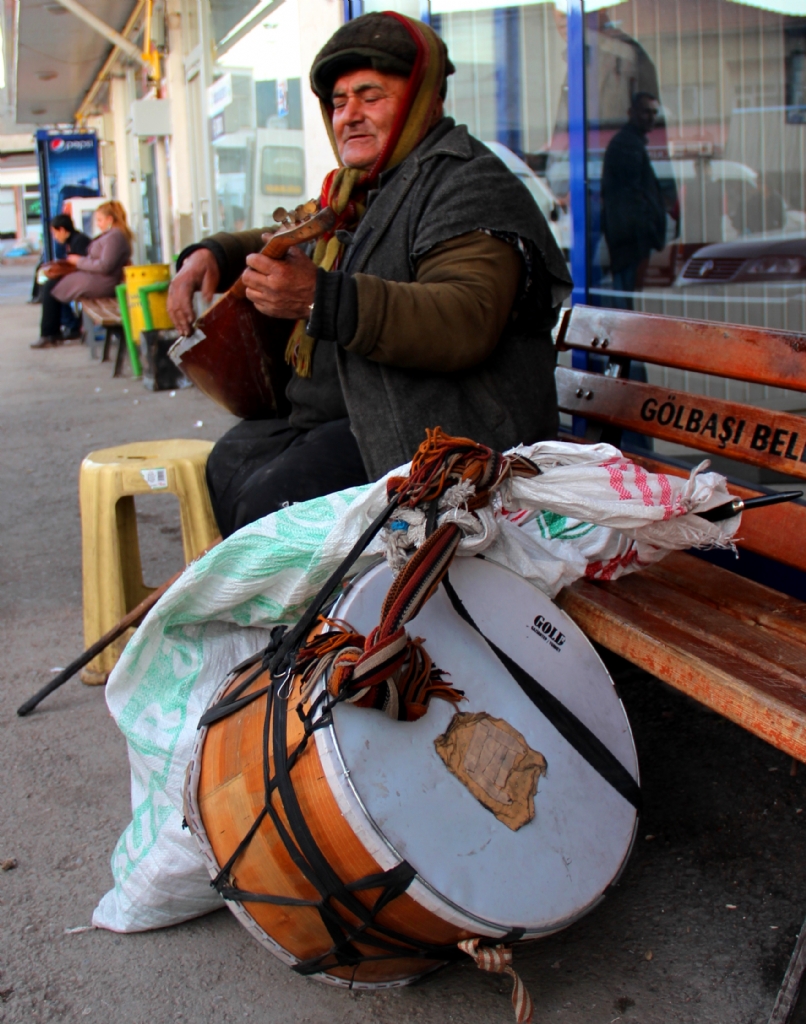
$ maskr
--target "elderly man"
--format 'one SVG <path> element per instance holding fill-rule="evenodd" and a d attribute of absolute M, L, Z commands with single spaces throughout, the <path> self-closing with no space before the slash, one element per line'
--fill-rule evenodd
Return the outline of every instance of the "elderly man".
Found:
<path fill-rule="evenodd" d="M 558 425 L 551 330 L 570 284 L 565 262 L 529 192 L 488 149 L 442 113 L 448 75 L 454 72 L 443 43 L 428 26 L 396 14 L 368 14 L 340 28 L 313 61 L 311 76 L 340 165 L 325 181 L 322 198 L 340 214 L 339 231 L 311 255 L 293 249 L 283 261 L 260 256 L 261 231 L 217 235 L 185 251 L 169 296 L 169 311 L 181 332 L 192 330 L 192 295 L 199 288 L 208 300 L 243 273 L 247 296 L 265 315 L 301 320 L 287 354 L 295 370 L 286 392 L 292 410 L 287 420 L 243 421 L 218 442 L 208 462 L 208 480 L 216 516 L 224 535 L 282 506 L 374 479 L 411 458 L 429 426 L 472 438 L 498 449 L 553 436 Z"/>

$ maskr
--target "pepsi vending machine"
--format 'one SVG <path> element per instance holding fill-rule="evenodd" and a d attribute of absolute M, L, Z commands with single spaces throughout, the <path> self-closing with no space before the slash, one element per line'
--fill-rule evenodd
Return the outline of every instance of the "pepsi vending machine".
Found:
<path fill-rule="evenodd" d="M 50 220 L 61 212 L 66 199 L 81 197 L 96 197 L 101 196 L 98 140 L 94 131 L 65 133 L 39 129 L 36 134 L 41 186 L 44 257 L 47 261 L 53 258 L 53 242 L 49 229 Z"/>

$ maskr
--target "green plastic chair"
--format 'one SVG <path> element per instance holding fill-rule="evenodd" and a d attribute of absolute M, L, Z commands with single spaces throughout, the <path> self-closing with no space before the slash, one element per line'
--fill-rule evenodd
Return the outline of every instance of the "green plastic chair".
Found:
<path fill-rule="evenodd" d="M 119 306 L 122 326 L 134 378 L 140 378 L 143 374 L 140 358 L 132 333 L 130 315 L 127 301 L 125 284 L 120 284 L 115 287 Z M 147 311 L 147 304 L 143 307 Z M 140 290 L 145 291 L 145 288 Z"/>

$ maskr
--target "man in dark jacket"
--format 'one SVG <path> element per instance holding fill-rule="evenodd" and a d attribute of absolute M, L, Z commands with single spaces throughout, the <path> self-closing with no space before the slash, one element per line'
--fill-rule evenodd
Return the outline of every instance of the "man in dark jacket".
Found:
<path fill-rule="evenodd" d="M 312 257 L 296 249 L 279 262 L 260 255 L 261 231 L 217 235 L 180 255 L 181 269 L 169 292 L 169 313 L 183 334 L 192 330 L 192 294 L 200 288 L 209 295 L 232 284 L 243 271 L 248 297 L 263 314 L 305 322 L 289 349 L 295 371 L 286 393 L 292 408 L 288 420 L 243 421 L 218 443 L 208 463 L 208 481 L 218 522 L 225 535 L 288 502 L 300 501 L 375 478 L 410 459 L 429 428 L 439 425 L 450 434 L 467 436 L 500 450 L 556 435 L 557 411 L 551 329 L 571 285 L 565 262 L 530 193 L 496 156 L 442 113 L 447 77 L 453 70 L 442 41 L 426 26 L 395 14 L 371 14 L 345 24 L 314 59 L 310 83 L 320 98 L 342 169 L 327 177 L 322 195 L 346 221 L 327 247 L 319 246 Z"/>
<path fill-rule="evenodd" d="M 602 176 L 603 230 L 608 245 L 614 290 L 633 293 L 638 289 L 641 269 L 653 250 L 661 250 L 665 245 L 666 211 L 662 191 L 647 152 L 647 137 L 657 121 L 659 106 L 657 98 L 646 92 L 639 92 L 633 98 L 628 113 L 629 121 L 611 140 L 605 152 Z M 632 309 L 632 297 L 615 296 L 613 306 Z"/>
<path fill-rule="evenodd" d="M 84 257 L 92 240 L 86 234 L 76 229 L 69 214 L 59 214 L 50 220 L 50 230 L 54 243 L 54 259 L 63 259 L 72 254 Z M 82 337 L 81 322 L 70 304 L 61 303 L 61 328 L 60 335 L 49 340 L 52 345 L 65 340 L 76 340 Z M 38 265 L 32 301 L 43 301 L 42 289 L 49 287 L 39 285 L 36 280 L 39 270 Z M 51 347 L 47 344 L 43 344 L 41 339 L 30 347 L 38 348 Z M 51 289 L 56 282 L 49 284 Z"/>

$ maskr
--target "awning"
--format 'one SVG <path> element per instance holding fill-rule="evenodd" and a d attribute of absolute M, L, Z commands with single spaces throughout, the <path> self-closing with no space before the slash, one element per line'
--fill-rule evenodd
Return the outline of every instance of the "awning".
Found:
<path fill-rule="evenodd" d="M 75 112 L 111 49 L 111 43 L 57 3 L 44 3 L 40 0 L 19 0 L 18 34 L 15 41 L 16 89 L 16 114 L 18 123 L 45 125 L 72 123 Z M 122 30 L 135 6 L 135 0 L 81 0 L 84 6 L 118 32 Z"/>

